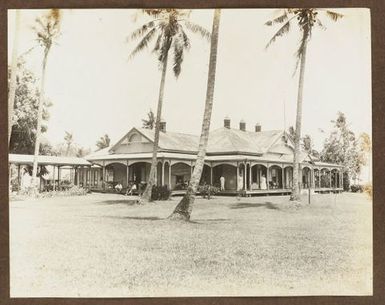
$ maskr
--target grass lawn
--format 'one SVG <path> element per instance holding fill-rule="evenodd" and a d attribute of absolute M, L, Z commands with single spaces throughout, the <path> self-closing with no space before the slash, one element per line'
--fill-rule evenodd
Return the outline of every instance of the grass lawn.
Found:
<path fill-rule="evenodd" d="M 174 222 L 164 219 L 171 213 L 179 198 L 143 206 L 131 204 L 124 196 L 112 194 L 91 194 L 79 197 L 66 197 L 10 202 L 10 213 L 11 297 L 76 296 L 124 297 L 135 296 L 160 296 L 313 295 L 363 295 L 372 293 L 372 206 L 365 194 L 335 194 L 313 195 L 311 204 L 297 209 L 288 204 L 288 197 L 255 197 L 249 198 L 219 197 L 210 200 L 198 199 L 194 208 L 191 223 Z"/>

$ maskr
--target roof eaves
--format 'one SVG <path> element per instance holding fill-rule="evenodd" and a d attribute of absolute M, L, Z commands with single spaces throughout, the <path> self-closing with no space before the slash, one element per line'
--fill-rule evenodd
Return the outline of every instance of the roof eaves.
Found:
<path fill-rule="evenodd" d="M 218 155 L 216 156 L 223 155 L 246 155 L 257 156 L 261 156 L 264 154 L 260 152 L 255 152 L 255 153 L 247 151 L 228 151 L 224 152 L 210 152 L 205 154 L 209 156 L 213 156 Z"/>

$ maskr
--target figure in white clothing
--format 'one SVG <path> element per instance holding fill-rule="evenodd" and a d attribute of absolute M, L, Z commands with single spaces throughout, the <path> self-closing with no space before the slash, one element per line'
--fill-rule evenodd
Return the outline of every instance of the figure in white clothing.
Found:
<path fill-rule="evenodd" d="M 222 175 L 220 178 L 220 190 L 223 191 L 225 190 L 225 179 Z"/>
<path fill-rule="evenodd" d="M 267 189 L 266 178 L 264 174 L 263 174 L 261 178 L 260 184 L 260 188 L 263 190 L 266 190 Z"/>
<path fill-rule="evenodd" d="M 116 192 L 119 193 L 121 192 L 123 187 L 121 183 L 119 182 L 115 187 Z"/>
<path fill-rule="evenodd" d="M 31 182 L 32 178 L 27 169 L 28 168 L 23 168 L 24 171 L 22 175 L 21 182 L 21 190 L 23 191 L 27 191 L 30 186 L 31 186 Z"/>
<path fill-rule="evenodd" d="M 238 177 L 238 187 L 237 189 L 238 191 L 243 190 L 244 185 L 243 184 L 243 176 L 241 172 Z"/>

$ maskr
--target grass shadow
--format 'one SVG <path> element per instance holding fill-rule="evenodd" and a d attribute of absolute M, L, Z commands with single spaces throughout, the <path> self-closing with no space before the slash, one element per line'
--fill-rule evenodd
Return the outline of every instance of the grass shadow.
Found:
<path fill-rule="evenodd" d="M 258 208 L 263 207 L 267 209 L 278 210 L 280 209 L 271 202 L 259 203 L 253 203 L 241 202 L 235 204 L 230 207 L 231 209 L 235 209 L 252 208 Z"/>
<path fill-rule="evenodd" d="M 162 220 L 167 220 L 164 218 L 162 218 L 150 216 L 101 216 L 104 218 L 120 219 L 123 220 L 127 219 L 128 220 L 147 220 L 151 221 Z"/>
<path fill-rule="evenodd" d="M 212 223 L 223 222 L 229 221 L 231 219 L 223 218 L 215 218 L 213 219 L 196 219 L 188 221 L 191 223 L 198 224 Z"/>
<path fill-rule="evenodd" d="M 121 200 L 105 200 L 97 202 L 95 203 L 100 204 L 112 205 L 115 204 L 122 204 L 133 205 L 137 204 L 139 200 L 135 199 L 125 199 Z"/>

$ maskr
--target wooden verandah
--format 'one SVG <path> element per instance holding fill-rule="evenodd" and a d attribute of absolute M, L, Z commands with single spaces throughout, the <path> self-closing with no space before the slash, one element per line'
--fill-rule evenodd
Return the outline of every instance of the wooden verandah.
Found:
<path fill-rule="evenodd" d="M 54 190 L 60 190 L 61 184 L 64 180 L 62 178 L 62 169 L 69 169 L 74 172 L 70 175 L 70 182 L 76 185 L 81 185 L 81 175 L 82 169 L 87 169 L 91 168 L 91 163 L 83 158 L 73 157 L 50 156 L 44 155 L 38 155 L 38 172 L 40 172 L 42 167 L 52 167 L 50 178 L 46 180 L 50 182 L 50 187 Z M 8 164 L 16 166 L 16 177 L 19 188 L 21 185 L 21 181 L 23 173 L 21 172 L 22 168 L 25 168 L 33 165 L 33 155 L 17 154 L 8 154 Z M 43 175 L 39 182 L 39 191 L 43 190 L 42 180 L 45 180 Z"/>

